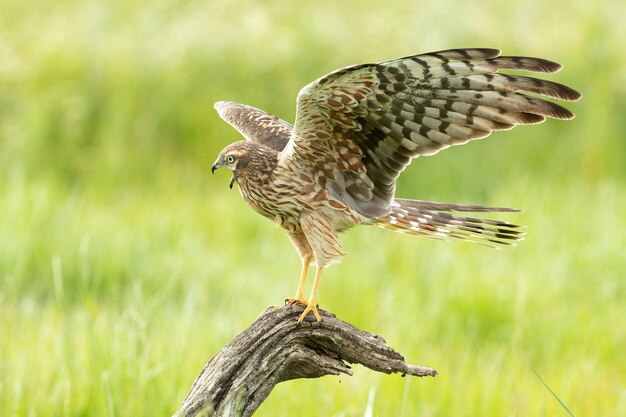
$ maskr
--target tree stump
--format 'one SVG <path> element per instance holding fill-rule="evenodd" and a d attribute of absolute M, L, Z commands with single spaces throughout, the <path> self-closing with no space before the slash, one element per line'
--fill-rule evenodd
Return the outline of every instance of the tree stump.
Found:
<path fill-rule="evenodd" d="M 317 322 L 310 314 L 301 325 L 296 321 L 305 307 L 296 304 L 269 308 L 254 321 L 251 326 L 238 335 L 209 361 L 195 381 L 190 391 L 174 417 L 224 416 L 233 417 L 250 417 L 278 383 L 299 378 L 316 378 L 326 375 L 352 374 L 348 364 L 358 363 L 379 372 L 418 376 L 434 376 L 438 373 L 432 368 L 407 364 L 402 356 L 387 345 L 381 337 L 366 332 L 336 318 L 333 314 L 319 309 L 322 322 Z"/>

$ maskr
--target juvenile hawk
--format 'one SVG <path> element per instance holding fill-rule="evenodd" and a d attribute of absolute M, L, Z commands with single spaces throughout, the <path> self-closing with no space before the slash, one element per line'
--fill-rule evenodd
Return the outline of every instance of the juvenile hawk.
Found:
<path fill-rule="evenodd" d="M 523 237 L 519 226 L 506 222 L 455 215 L 449 212 L 487 212 L 518 211 L 513 209 L 433 202 L 395 198 L 396 179 L 414 157 L 434 154 L 443 149 L 488 136 L 492 131 L 510 129 L 519 124 L 537 124 L 548 118 L 571 119 L 574 114 L 558 104 L 536 97 L 545 96 L 570 101 L 578 100 L 581 96 L 577 91 L 558 83 L 524 76 L 498 73 L 499 69 L 551 73 L 560 70 L 562 65 L 539 58 L 504 56 L 496 49 L 455 49 L 396 59 L 375 64 L 362 64 L 339 69 L 305 86 L 298 94 L 295 126 L 253 107 L 231 102 L 219 102 L 214 105 L 221 117 L 239 131 L 246 139 L 231 144 L 222 150 L 212 168 L 227 167 L 233 171 L 230 187 L 236 181 L 244 199 L 252 208 L 284 229 L 300 255 L 302 270 L 296 294 L 290 301 L 305 304 L 306 308 L 299 319 L 300 323 L 311 310 L 319 322 L 320 318 L 316 308 L 316 295 L 322 269 L 341 260 L 344 255 L 338 239 L 338 234 L 358 224 L 372 225 L 409 234 L 445 239 L 457 239 L 486 244 L 508 244 Z M 313 261 L 317 267 L 310 299 L 303 299 L 303 286 L 309 266 Z M 525 95 L 519 91 L 530 92 L 536 96 Z"/>

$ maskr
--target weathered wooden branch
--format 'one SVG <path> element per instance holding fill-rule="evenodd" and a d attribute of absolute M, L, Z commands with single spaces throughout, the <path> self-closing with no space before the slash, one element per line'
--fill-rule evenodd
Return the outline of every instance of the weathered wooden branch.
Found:
<path fill-rule="evenodd" d="M 338 319 L 330 313 L 319 309 L 323 321 L 317 323 L 310 314 L 302 325 L 296 322 L 304 307 L 299 305 L 287 305 L 277 308 L 271 307 L 259 316 L 250 327 L 237 336 L 210 360 L 197 378 L 175 417 L 209 416 L 248 417 L 259 407 L 277 383 L 298 378 L 315 378 L 327 375 L 352 374 L 348 363 L 359 363 L 375 371 L 387 373 L 399 373 L 416 376 L 434 376 L 438 373 L 432 368 L 407 364 L 402 356 L 387 345 L 381 337 L 366 332 Z"/>

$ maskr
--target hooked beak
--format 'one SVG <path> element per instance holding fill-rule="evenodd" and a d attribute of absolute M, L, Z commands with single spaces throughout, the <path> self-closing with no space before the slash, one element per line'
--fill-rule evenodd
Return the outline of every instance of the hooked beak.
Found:
<path fill-rule="evenodd" d="M 211 170 L 212 174 L 214 174 L 215 170 L 220 168 L 223 166 L 220 162 L 219 160 L 212 165 Z M 233 175 L 230 180 L 229 184 L 229 188 L 232 189 L 235 181 L 236 179 L 234 175 Z"/>

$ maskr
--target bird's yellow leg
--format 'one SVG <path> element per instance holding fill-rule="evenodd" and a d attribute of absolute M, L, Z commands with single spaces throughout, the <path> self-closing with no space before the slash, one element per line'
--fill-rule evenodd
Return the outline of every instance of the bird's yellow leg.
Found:
<path fill-rule="evenodd" d="M 297 321 L 300 323 L 302 322 L 309 312 L 313 312 L 315 317 L 318 322 L 322 320 L 317 310 L 316 301 L 316 295 L 317 289 L 319 285 L 321 273 L 324 267 L 317 266 L 314 281 L 312 292 L 307 304 L 306 308 Z"/>
<path fill-rule="evenodd" d="M 296 303 L 305 305 L 307 304 L 307 300 L 303 298 L 302 293 L 303 295 L 304 284 L 312 257 L 308 256 L 302 259 L 302 268 L 301 275 L 298 286 L 296 294 L 294 298 L 290 298 L 286 300 L 286 303 L 291 304 Z"/>

